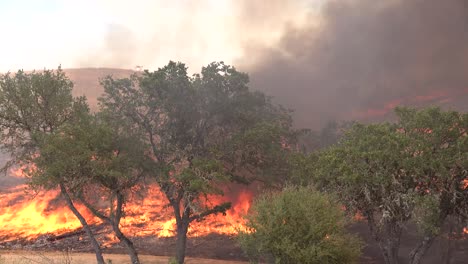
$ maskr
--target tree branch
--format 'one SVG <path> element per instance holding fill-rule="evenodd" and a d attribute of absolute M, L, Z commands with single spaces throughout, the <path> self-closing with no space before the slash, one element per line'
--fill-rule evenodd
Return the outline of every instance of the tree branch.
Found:
<path fill-rule="evenodd" d="M 213 214 L 222 213 L 224 216 L 226 213 L 226 211 L 230 209 L 232 204 L 229 202 L 227 202 L 220 205 L 218 205 L 199 214 L 191 215 L 193 216 L 189 217 L 189 222 L 191 222 L 195 220 L 200 221 L 206 217 L 207 216 Z"/>

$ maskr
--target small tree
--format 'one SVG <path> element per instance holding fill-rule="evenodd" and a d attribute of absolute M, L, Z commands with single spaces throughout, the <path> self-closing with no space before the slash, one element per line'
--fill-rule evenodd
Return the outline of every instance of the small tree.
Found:
<path fill-rule="evenodd" d="M 272 256 L 275 263 L 353 263 L 357 263 L 360 252 L 360 241 L 354 236 L 347 233 L 345 228 L 346 222 L 344 212 L 332 197 L 306 187 L 295 188 L 289 187 L 278 193 L 266 193 L 255 200 L 250 212 L 246 217 L 246 231 L 240 232 L 238 238 L 242 248 L 256 264 L 261 256 Z"/>
<path fill-rule="evenodd" d="M 203 68 L 201 74 L 189 78 L 185 64 L 170 62 L 168 65 L 154 72 L 144 71 L 141 76 L 134 76 L 129 79 L 114 80 L 111 76 L 102 81 L 106 94 L 99 100 L 104 113 L 122 127 L 127 127 L 140 132 L 143 140 L 150 147 L 144 152 L 153 162 L 153 169 L 150 173 L 161 189 L 173 210 L 176 221 L 177 238 L 176 247 L 177 262 L 182 264 L 184 260 L 188 228 L 191 222 L 203 220 L 208 215 L 226 212 L 230 207 L 230 202 L 211 206 L 206 200 L 209 195 L 222 195 L 225 182 L 234 181 L 247 183 L 261 174 L 270 175 L 280 172 L 281 159 L 285 144 L 289 145 L 291 120 L 287 111 L 272 104 L 268 97 L 258 92 L 251 92 L 247 85 L 249 76 L 221 63 L 213 63 Z"/>
<path fill-rule="evenodd" d="M 396 125 L 386 123 L 369 125 L 357 124 L 353 125 L 351 129 L 346 132 L 344 137 L 339 144 L 321 152 L 316 163 L 315 182 L 319 188 L 335 192 L 341 201 L 352 214 L 361 213 L 365 218 L 372 235 L 381 248 L 385 263 L 392 264 L 399 263 L 398 254 L 400 243 L 400 238 L 405 224 L 410 220 L 415 204 L 415 191 L 417 184 L 413 176 L 412 161 L 413 153 L 409 152 L 409 139 L 402 133 L 398 133 Z"/>
<path fill-rule="evenodd" d="M 22 165 L 31 165 L 35 156 L 41 156 L 37 134 L 52 135 L 62 126 L 75 119 L 84 112 L 88 112 L 88 107 L 84 98 L 74 98 L 71 93 L 73 84 L 59 67 L 57 71 L 49 71 L 26 73 L 20 70 L 13 76 L 9 74 L 0 76 L 0 141 L 2 149 L 11 155 L 11 160 L 2 168 L 6 172 L 10 166 L 17 164 Z M 40 183 L 46 186 L 55 188 L 59 187 L 62 195 L 70 209 L 79 220 L 90 239 L 98 263 L 104 263 L 101 249 L 84 217 L 76 208 L 69 188 L 63 180 L 46 179 Z M 66 172 L 62 170 L 62 176 L 67 177 Z"/>
<path fill-rule="evenodd" d="M 399 263 L 398 252 L 402 230 L 410 220 L 415 220 L 423 233 L 423 238 L 410 254 L 410 263 L 415 264 L 419 263 L 449 215 L 466 218 L 468 209 L 468 193 L 463 183 L 467 179 L 468 155 L 468 115 L 452 111 L 445 112 L 437 108 L 419 110 L 404 108 L 397 108 L 396 113 L 400 120 L 393 124 L 385 123 L 365 125 L 355 124 L 337 145 L 319 153 L 318 158 L 314 159 L 316 170 L 312 174 L 315 183 L 322 188 L 335 191 L 342 202 L 354 213 L 361 213 L 366 219 L 371 232 L 381 249 L 386 263 Z"/>
<path fill-rule="evenodd" d="M 408 151 L 414 154 L 412 160 L 417 186 L 416 190 L 418 194 L 416 210 L 413 214 L 418 225 L 423 233 L 423 238 L 410 254 L 410 264 L 420 263 L 423 256 L 429 248 L 434 240 L 440 233 L 441 228 L 450 215 L 460 219 L 468 219 L 468 191 L 464 183 L 468 178 L 468 114 L 454 111 L 443 111 L 439 108 L 429 108 L 420 110 L 405 108 L 397 108 L 396 113 L 400 119 L 398 123 L 398 131 L 410 139 Z"/>
<path fill-rule="evenodd" d="M 78 120 L 62 126 L 53 134 L 43 134 L 37 135 L 41 155 L 35 157 L 33 161 L 36 166 L 31 178 L 33 185 L 54 187 L 56 182 L 61 182 L 66 186 L 73 197 L 83 203 L 93 214 L 112 227 L 114 234 L 127 248 L 132 264 L 140 263 L 137 253 L 132 242 L 120 229 L 120 221 L 124 214 L 124 206 L 131 191 L 143 176 L 145 165 L 145 157 L 142 152 L 143 146 L 134 135 L 113 129 L 106 123 L 87 113 L 82 115 Z"/>

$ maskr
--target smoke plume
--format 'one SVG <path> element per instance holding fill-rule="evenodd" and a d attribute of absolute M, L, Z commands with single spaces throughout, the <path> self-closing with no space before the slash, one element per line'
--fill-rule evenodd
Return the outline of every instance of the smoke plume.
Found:
<path fill-rule="evenodd" d="M 251 74 L 251 88 L 264 91 L 286 106 L 295 110 L 296 124 L 303 127 L 319 128 L 330 120 L 351 119 L 371 120 L 384 118 L 397 105 L 422 106 L 432 104 L 464 110 L 468 108 L 468 69 L 468 0 L 315 0 L 243 0 L 213 1 L 209 0 L 172 2 L 136 0 L 136 4 L 125 1 L 99 1 L 113 20 L 105 30 L 99 47 L 81 52 L 79 67 L 115 67 L 131 69 L 138 65 L 151 70 L 162 66 L 169 60 L 181 61 L 188 64 L 190 72 L 199 72 L 202 65 L 221 60 Z"/>
<path fill-rule="evenodd" d="M 449 105 L 466 110 L 468 95 L 468 2 L 464 0 L 441 1 L 437 0 L 389 0 L 385 1 L 365 0 L 339 0 L 326 2 L 322 7 L 319 18 L 314 14 L 309 16 L 302 25 L 285 27 L 278 41 L 273 45 L 250 43 L 245 44 L 244 57 L 235 64 L 242 66 L 244 70 L 250 73 L 252 86 L 273 95 L 277 101 L 296 110 L 296 122 L 302 126 L 317 127 L 332 119 L 367 118 L 377 118 L 387 114 L 395 105 L 425 105 L 430 104 Z M 259 10 L 251 7 L 243 12 L 252 17 L 257 17 L 263 12 L 268 12 L 268 8 Z M 278 12 L 278 8 L 273 8 L 271 16 Z M 268 1 L 264 1 L 264 7 L 268 7 Z"/>

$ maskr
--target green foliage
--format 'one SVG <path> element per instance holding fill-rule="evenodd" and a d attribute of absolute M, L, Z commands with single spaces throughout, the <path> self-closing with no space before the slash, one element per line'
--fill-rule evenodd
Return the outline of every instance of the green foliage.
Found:
<path fill-rule="evenodd" d="M 468 209 L 468 194 L 463 185 L 468 176 L 468 114 L 463 114 L 453 111 L 443 111 L 437 107 L 420 110 L 404 108 L 397 108 L 396 113 L 400 120 L 393 124 L 385 123 L 365 125 L 356 123 L 347 131 L 341 141 L 336 145 L 319 153 L 313 176 L 313 182 L 320 188 L 336 192 L 341 201 L 353 213 L 359 212 L 365 217 L 374 236 L 384 250 L 384 256 L 388 257 L 398 251 L 399 241 L 403 228 L 410 219 L 417 223 L 425 237 L 422 246 L 418 246 L 411 254 L 411 259 L 417 262 L 421 257 L 416 254 L 423 254 L 432 238 L 437 235 L 446 218 L 450 215 L 466 218 Z"/>
<path fill-rule="evenodd" d="M 129 135 L 117 134 L 115 130 L 104 122 L 88 113 L 83 113 L 80 118 L 61 126 L 52 133 L 46 134 L 37 132 L 34 136 L 38 144 L 39 155 L 32 159 L 36 167 L 31 176 L 31 184 L 38 187 L 55 188 L 60 182 L 65 183 L 77 195 L 85 188 L 92 184 L 96 184 L 110 191 L 116 189 L 130 189 L 135 183 L 135 171 L 140 170 L 144 166 L 145 156 L 141 153 L 143 146 L 134 138 Z"/>
<path fill-rule="evenodd" d="M 395 125 L 383 123 L 367 125 L 355 124 L 346 133 L 340 144 L 321 152 L 318 160 L 316 174 L 316 183 L 322 188 L 328 189 L 336 192 L 349 210 L 354 213 L 360 212 L 367 216 L 373 217 L 377 213 L 380 218 L 386 218 L 390 221 L 404 222 L 409 219 L 413 205 L 413 191 L 417 183 L 413 180 L 412 169 L 412 153 L 407 152 L 409 141 L 402 133 L 397 133 Z"/>
<path fill-rule="evenodd" d="M 412 160 L 417 184 L 418 199 L 417 222 L 422 224 L 422 229 L 430 233 L 437 233 L 447 216 L 452 215 L 464 218 L 468 218 L 468 193 L 462 182 L 468 178 L 468 114 L 451 111 L 443 111 L 439 108 L 429 108 L 418 111 L 414 109 L 402 108 L 397 108 L 396 113 L 400 117 L 399 128 L 410 140 L 409 152 L 414 153 Z"/>
<path fill-rule="evenodd" d="M 154 72 L 145 71 L 142 76 L 134 76 L 129 79 L 115 80 L 110 77 L 103 80 L 105 93 L 100 102 L 103 111 L 110 119 L 117 120 L 121 127 L 127 125 L 134 130 L 138 130 L 151 151 L 150 156 L 154 157 L 154 169 L 152 174 L 168 197 L 177 203 L 184 202 L 189 206 L 196 203 L 197 198 L 211 194 L 222 194 L 221 182 L 230 180 L 249 181 L 254 177 L 273 174 L 272 165 L 282 160 L 282 144 L 293 137 L 287 134 L 291 124 L 290 117 L 286 110 L 276 106 L 262 93 L 250 91 L 247 85 L 248 77 L 245 73 L 239 72 L 233 67 L 220 63 L 213 63 L 203 68 L 200 74 L 188 77 L 186 66 L 181 63 L 170 62 L 168 65 Z M 193 199 L 181 201 L 181 197 Z"/>
<path fill-rule="evenodd" d="M 174 178 L 179 182 L 180 182 L 187 187 L 186 191 L 192 193 L 218 194 L 222 194 L 222 190 L 215 187 L 216 182 L 220 184 L 227 181 L 228 177 L 224 173 L 222 165 L 219 161 L 207 159 L 197 158 L 192 159 L 192 166 L 183 169 L 181 173 L 177 174 Z"/>
<path fill-rule="evenodd" d="M 0 77 L 0 147 L 9 154 L 12 159 L 1 169 L 5 172 L 13 165 L 22 165 L 28 168 L 27 172 L 31 177 L 30 184 L 38 189 L 60 187 L 61 194 L 65 199 L 69 208 L 79 218 L 84 228 L 89 230 L 85 220 L 73 204 L 72 195 L 68 192 L 75 190 L 75 184 L 80 185 L 84 177 L 76 177 L 66 170 L 70 167 L 70 164 L 80 166 L 70 159 L 65 162 L 58 162 L 48 168 L 50 173 L 41 174 L 45 167 L 37 167 L 35 162 L 42 159 L 44 165 L 55 161 L 50 158 L 43 158 L 41 152 L 54 156 L 56 145 L 44 145 L 44 139 L 52 137 L 51 142 L 56 142 L 55 137 L 60 129 L 78 121 L 90 111 L 84 97 L 72 97 L 72 84 L 60 67 L 55 71 L 49 71 L 26 73 L 19 70 L 13 77 L 9 73 Z M 103 262 L 101 251 L 91 232 L 88 232 L 94 248 L 98 262 Z M 61 155 L 66 155 L 75 145 L 68 144 L 69 151 L 62 151 Z M 74 177 L 79 180 L 69 181 Z M 79 152 L 80 157 L 84 154 Z"/>
<path fill-rule="evenodd" d="M 261 256 L 273 255 L 275 263 L 357 263 L 361 244 L 357 238 L 347 233 L 345 229 L 346 223 L 344 213 L 332 197 L 305 187 L 297 188 L 285 188 L 281 193 L 270 193 L 262 195 L 253 204 L 252 210 L 246 218 L 247 222 L 247 231 L 239 233 L 239 242 L 249 257 L 254 261 L 258 261 Z"/>
<path fill-rule="evenodd" d="M 223 63 L 212 63 L 202 69 L 201 73 L 189 78 L 186 66 L 181 63 L 170 62 L 166 66 L 153 72 L 146 71 L 140 76 L 135 75 L 128 79 L 114 80 L 111 76 L 102 81 L 105 93 L 100 100 L 103 115 L 114 122 L 120 130 L 130 129 L 137 132 L 148 147 L 144 152 L 153 163 L 149 174 L 158 183 L 174 210 L 178 232 L 185 233 L 190 222 L 203 219 L 207 215 L 215 213 L 224 213 L 231 204 L 212 205 L 205 201 L 212 195 L 221 195 L 226 182 L 233 181 L 248 183 L 261 177 L 267 182 L 267 178 L 275 172 L 271 166 L 280 164 L 284 156 L 281 152 L 288 150 L 284 147 L 293 137 L 291 130 L 291 119 L 288 111 L 271 103 L 270 99 L 260 92 L 251 92 L 247 85 L 249 76 Z M 178 262 L 183 261 L 183 250 L 178 249 Z"/>
<path fill-rule="evenodd" d="M 413 212 L 413 220 L 417 225 L 422 234 L 428 234 L 435 235 L 439 234 L 441 228 L 440 219 L 441 208 L 439 208 L 440 202 L 440 197 L 437 195 L 426 195 L 422 196 L 417 196 L 415 199 L 415 208 Z"/>
<path fill-rule="evenodd" d="M 303 154 L 305 153 L 295 152 L 288 156 L 287 162 L 288 162 L 287 168 L 289 169 L 288 175 L 288 183 L 293 185 L 300 186 L 305 186 L 309 185 L 314 182 L 313 177 L 314 177 L 318 159 L 317 153 Z"/>
<path fill-rule="evenodd" d="M 283 176 L 289 174 L 288 158 L 294 153 L 295 133 L 286 128 L 282 127 L 278 124 L 270 122 L 260 122 L 262 123 L 253 124 L 251 128 L 237 134 L 229 141 L 227 145 L 223 145 L 224 149 L 224 159 L 237 168 L 241 169 L 248 172 L 248 174 L 239 174 L 236 176 L 243 176 L 247 181 L 260 180 L 265 182 L 269 185 L 282 185 L 287 178 Z"/>
<path fill-rule="evenodd" d="M 73 117 L 62 124 L 49 131 L 33 131 L 31 135 L 36 147 L 36 153 L 30 158 L 30 162 L 34 164 L 33 169 L 28 171 L 31 186 L 36 189 L 53 189 L 60 185 L 61 192 L 66 194 L 68 199 L 78 200 L 88 208 L 93 214 L 111 225 L 118 238 L 127 241 L 119 229 L 119 222 L 125 213 L 124 206 L 131 191 L 143 176 L 146 169 L 145 164 L 147 160 L 144 154 L 146 147 L 131 130 L 127 131 L 112 127 L 116 123 L 106 122 L 105 117 L 92 115 L 86 107 L 73 113 Z M 131 243 L 125 243 L 131 250 L 132 263 L 138 263 L 135 251 Z M 73 201 L 68 201 L 69 205 Z"/>
<path fill-rule="evenodd" d="M 361 213 L 367 222 L 373 238 L 378 242 L 383 254 L 385 263 L 396 263 L 398 257 L 399 241 L 404 226 L 411 218 L 415 204 L 415 191 L 417 184 L 414 179 L 412 153 L 408 151 L 410 140 L 402 133 L 398 132 L 396 125 L 386 123 L 365 125 L 356 123 L 345 133 L 342 139 L 338 144 L 320 152 L 316 165 L 314 181 L 318 187 L 335 193 L 351 214 Z"/>
<path fill-rule="evenodd" d="M 71 93 L 73 85 L 71 81 L 64 74 L 60 67 L 55 71 L 46 70 L 42 72 L 25 73 L 24 71 L 19 71 L 14 75 L 8 74 L 0 76 L 0 141 L 2 149 L 10 154 L 12 160 L 2 169 L 6 170 L 9 166 L 19 163 L 28 163 L 31 156 L 35 155 L 37 151 L 36 141 L 32 137 L 34 133 L 50 133 L 63 124 L 68 121 L 74 119 L 76 113 L 80 112 L 88 108 L 84 98 L 80 97 L 74 98 Z"/>

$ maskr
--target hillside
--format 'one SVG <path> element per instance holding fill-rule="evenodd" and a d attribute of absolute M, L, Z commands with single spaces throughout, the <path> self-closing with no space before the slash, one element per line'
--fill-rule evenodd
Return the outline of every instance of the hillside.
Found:
<path fill-rule="evenodd" d="M 111 75 L 117 78 L 122 78 L 130 76 L 135 71 L 126 69 L 106 68 L 79 68 L 75 69 L 64 69 L 67 75 L 74 83 L 74 88 L 73 92 L 75 96 L 79 96 L 84 95 L 88 98 L 88 102 L 93 109 L 97 106 L 97 98 L 103 93 L 103 89 L 99 82 L 100 79 L 106 76 Z"/>

